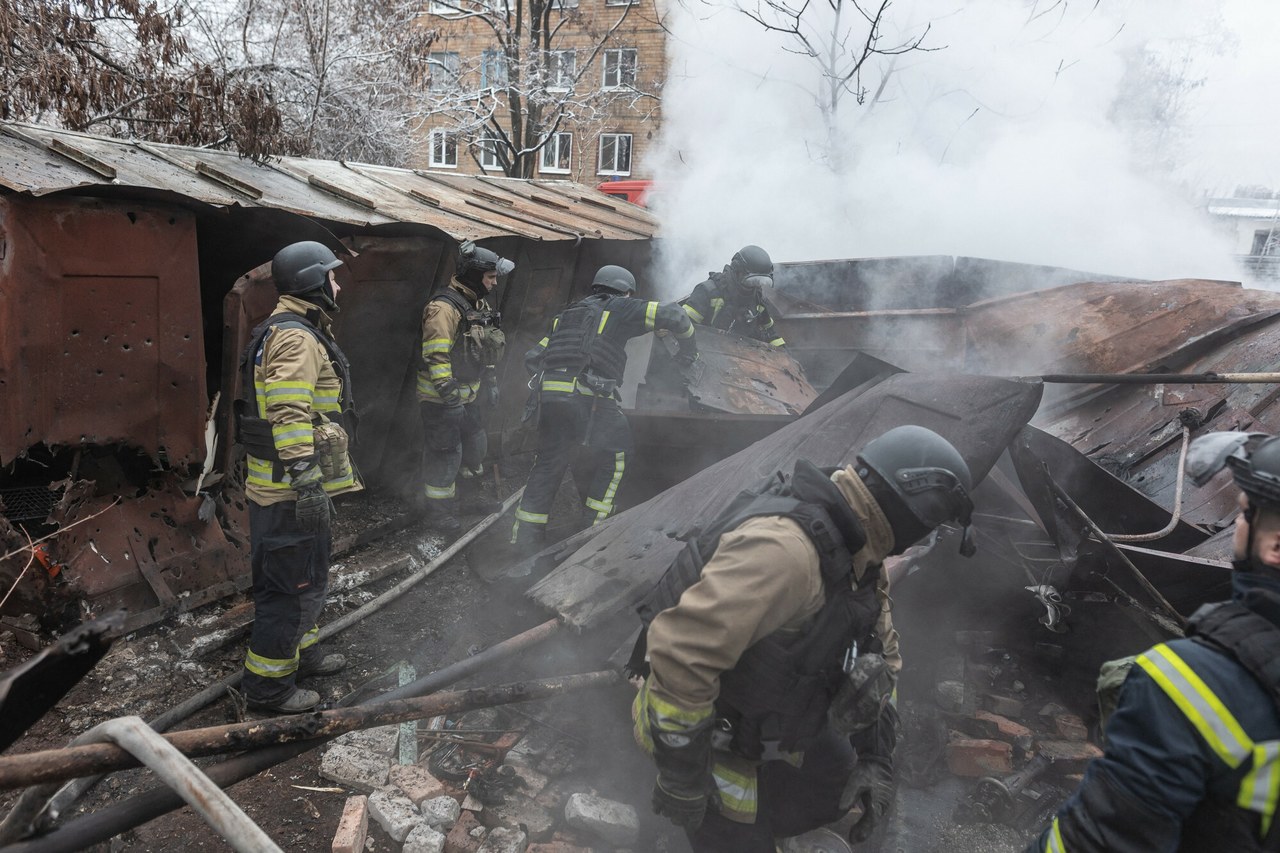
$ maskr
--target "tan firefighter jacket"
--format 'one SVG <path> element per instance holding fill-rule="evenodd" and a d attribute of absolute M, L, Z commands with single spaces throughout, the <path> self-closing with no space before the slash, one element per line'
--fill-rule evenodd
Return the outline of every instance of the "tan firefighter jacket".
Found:
<path fill-rule="evenodd" d="M 504 332 L 478 322 L 470 322 L 453 303 L 445 299 L 433 298 L 427 304 L 423 312 L 421 361 L 417 379 L 417 394 L 420 401 L 444 404 L 439 389 L 450 380 L 457 381 L 463 404 L 474 401 L 487 371 L 492 371 L 501 358 L 505 344 Z M 481 316 L 491 313 L 491 306 L 455 277 L 448 286 L 476 308 L 470 314 Z"/>
<path fill-rule="evenodd" d="M 316 456 L 312 429 L 333 415 L 336 422 L 341 409 L 341 382 L 323 345 L 309 331 L 293 328 L 272 328 L 264 340 L 260 354 L 255 354 L 254 378 L 257 415 L 271 422 L 273 439 L 279 456 L 284 463 Z M 273 462 L 248 455 L 247 461 L 246 496 L 260 506 L 297 499 L 286 474 L 281 482 L 273 481 Z M 347 476 L 324 481 L 325 491 L 332 495 L 363 489 L 347 456 Z M 271 314 L 290 312 L 305 316 L 318 310 L 315 304 L 283 294 Z M 331 319 L 321 310 L 316 326 L 331 334 Z"/>

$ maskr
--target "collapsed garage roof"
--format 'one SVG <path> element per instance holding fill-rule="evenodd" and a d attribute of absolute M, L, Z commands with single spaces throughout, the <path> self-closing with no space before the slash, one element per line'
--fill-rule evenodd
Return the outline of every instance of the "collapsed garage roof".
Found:
<path fill-rule="evenodd" d="M 363 227 L 406 223 L 430 226 L 458 240 L 511 236 L 550 241 L 588 238 L 640 240 L 653 238 L 657 223 L 648 211 L 585 186 L 565 181 L 543 181 L 464 175 L 336 161 L 282 156 L 260 164 L 230 152 L 118 139 L 33 125 L 0 121 L 0 187 L 35 196 L 65 191 L 105 190 L 118 187 L 167 194 L 174 194 L 216 207 L 273 208 L 323 220 Z"/>

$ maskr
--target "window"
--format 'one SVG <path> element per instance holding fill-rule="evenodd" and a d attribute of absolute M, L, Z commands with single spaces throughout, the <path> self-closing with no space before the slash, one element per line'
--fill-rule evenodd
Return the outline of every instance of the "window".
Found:
<path fill-rule="evenodd" d="M 636 82 L 637 56 L 637 50 L 632 48 L 604 50 L 603 63 L 603 89 L 614 89 L 628 87 L 634 87 Z"/>
<path fill-rule="evenodd" d="M 1280 231 L 1275 228 L 1255 231 L 1251 254 L 1254 255 L 1267 256 L 1280 255 Z"/>
<path fill-rule="evenodd" d="M 557 10 L 574 9 L 579 5 L 578 0 L 550 0 L 550 7 Z"/>
<path fill-rule="evenodd" d="M 433 52 L 429 54 L 428 63 L 430 70 L 429 90 L 433 92 L 446 92 L 457 88 L 461 64 L 459 55 L 454 52 Z"/>
<path fill-rule="evenodd" d="M 618 175 L 625 176 L 630 175 L 631 169 L 632 134 L 615 134 L 608 133 L 600 135 L 599 161 L 598 175 Z"/>
<path fill-rule="evenodd" d="M 624 6 L 633 5 L 637 0 L 605 0 L 606 6 Z"/>
<path fill-rule="evenodd" d="M 567 174 L 570 168 L 572 144 L 572 133 L 562 132 L 553 135 L 547 142 L 543 148 L 541 154 L 540 170 L 545 173 Z"/>
<path fill-rule="evenodd" d="M 460 17 L 473 14 L 481 14 L 494 11 L 500 8 L 501 0 L 429 0 L 428 11 L 431 14 L 446 17 Z"/>
<path fill-rule="evenodd" d="M 430 132 L 430 153 L 429 166 L 443 168 L 457 168 L 457 133 L 441 129 L 435 129 Z"/>
<path fill-rule="evenodd" d="M 547 52 L 547 89 L 551 91 L 569 91 L 573 86 L 576 73 L 576 51 L 571 49 L 553 50 Z"/>
<path fill-rule="evenodd" d="M 497 134 L 490 130 L 483 130 L 476 142 L 478 149 L 478 161 L 483 170 L 501 170 L 502 166 L 497 153 L 502 143 Z"/>
<path fill-rule="evenodd" d="M 508 64 L 506 54 L 499 50 L 486 50 L 482 52 L 481 65 L 481 89 L 505 89 L 508 84 Z"/>

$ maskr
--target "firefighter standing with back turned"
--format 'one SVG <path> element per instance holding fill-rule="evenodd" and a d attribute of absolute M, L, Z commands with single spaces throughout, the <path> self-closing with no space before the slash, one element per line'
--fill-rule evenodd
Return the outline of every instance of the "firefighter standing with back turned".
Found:
<path fill-rule="evenodd" d="M 1186 638 L 1157 645 L 1138 656 L 1125 679 L 1106 729 L 1106 753 L 1088 765 L 1084 780 L 1027 853 L 1139 853 L 1280 851 L 1280 821 L 1275 820 L 1280 784 L 1280 438 L 1255 433 L 1223 432 L 1207 434 L 1190 443 L 1185 470 L 1199 487 L 1226 465 L 1241 490 L 1241 514 L 1236 518 L 1231 601 L 1202 606 L 1190 619 Z"/>
<path fill-rule="evenodd" d="M 774 347 L 785 347 L 785 341 L 775 327 L 775 323 L 763 299 L 761 288 L 772 284 L 773 264 L 767 252 L 758 246 L 748 245 L 738 251 L 720 273 L 711 272 L 707 280 L 695 286 L 691 294 L 680 302 L 682 307 L 694 323 L 728 331 L 764 342 Z"/>
<path fill-rule="evenodd" d="M 615 499 L 633 444 L 630 426 L 617 401 L 627 359 L 624 347 L 629 339 L 662 329 L 674 335 L 680 347 L 675 361 L 686 368 L 698 358 L 693 326 L 677 304 L 662 304 L 633 297 L 636 287 L 635 277 L 625 268 L 610 265 L 601 267 L 593 278 L 591 295 L 561 312 L 553 321 L 551 332 L 524 356 L 540 406 L 536 457 L 513 526 L 511 541 L 520 552 L 539 549 L 545 541 L 549 513 L 564 473 L 573 463 L 574 479 L 592 524 L 601 522 L 613 512 Z M 574 459 L 579 447 L 586 447 L 586 453 Z"/>
<path fill-rule="evenodd" d="M 471 512 L 493 512 L 499 505 L 479 493 L 480 475 L 487 450 L 487 438 L 482 417 L 482 404 L 490 410 L 497 406 L 496 366 L 506 345 L 497 314 L 486 300 L 501 276 L 514 271 L 514 263 L 468 241 L 461 246 L 455 275 L 448 287 L 428 301 L 423 313 L 421 362 L 416 384 L 424 433 L 424 497 L 427 523 L 451 539 L 460 532 L 456 481 L 461 470 L 474 491 L 461 508 Z"/>
<path fill-rule="evenodd" d="M 628 669 L 646 677 L 633 704 L 636 739 L 657 764 L 653 809 L 684 828 L 697 853 L 774 853 L 776 839 L 799 835 L 838 820 L 856 804 L 863 812 L 851 831 L 851 841 L 868 838 L 892 801 L 897 718 L 892 698 L 900 661 L 882 560 L 904 550 L 947 521 L 964 525 L 961 554 L 970 555 L 971 479 L 968 465 L 949 442 L 924 427 L 902 425 L 868 443 L 852 466 L 824 471 L 801 459 L 785 486 L 775 476 L 771 488 L 742 493 L 685 548 L 638 609 L 645 626 Z"/>
<path fill-rule="evenodd" d="M 319 636 L 317 621 L 325 599 L 331 550 L 331 496 L 362 489 L 348 454 L 348 432 L 354 432 L 355 417 L 348 362 L 332 337 L 330 312 L 335 312 L 339 288 L 331 272 L 343 263 L 324 244 L 308 241 L 289 245 L 275 254 L 271 269 L 279 300 L 269 318 L 256 328 L 241 360 L 243 396 L 237 404 L 239 437 L 248 454 L 246 489 L 249 505 L 253 591 L 255 618 L 245 662 L 242 689 L 251 708 L 274 713 L 299 713 L 313 709 L 321 699 L 316 691 L 296 687 L 296 679 L 337 672 L 347 664 L 343 654 L 323 655 L 316 646 Z"/>

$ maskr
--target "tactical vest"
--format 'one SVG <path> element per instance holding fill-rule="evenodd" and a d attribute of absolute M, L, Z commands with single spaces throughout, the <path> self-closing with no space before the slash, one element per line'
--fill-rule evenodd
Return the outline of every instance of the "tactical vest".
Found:
<path fill-rule="evenodd" d="M 1198 642 L 1229 655 L 1254 677 L 1270 696 L 1280 715 L 1280 626 L 1236 601 L 1203 605 L 1188 621 L 1188 636 Z M 1265 851 L 1269 853 L 1280 851 L 1280 820 L 1273 820 L 1269 831 L 1262 837 L 1260 816 L 1231 802 L 1205 799 L 1185 822 L 1180 850 L 1199 850 Z M 1280 601 L 1272 594 L 1256 591 L 1250 594 L 1271 598 L 1274 606 L 1280 608 Z"/>
<path fill-rule="evenodd" d="M 480 379 L 484 369 L 500 360 L 506 340 L 500 334 L 496 336 L 492 332 L 500 332 L 498 311 L 483 310 L 471 304 L 461 293 L 451 287 L 434 296 L 431 301 L 445 301 L 457 309 L 461 316 L 458 332 L 458 345 L 454 351 L 461 350 L 461 358 L 452 357 L 451 361 L 455 378 L 460 382 L 468 384 Z M 479 334 L 472 334 L 473 328 L 479 330 Z"/>
<path fill-rule="evenodd" d="M 341 383 L 341 425 L 348 436 L 348 448 L 355 448 L 358 421 L 352 390 L 349 361 L 336 342 L 305 316 L 286 311 L 271 315 L 252 331 L 250 341 L 243 351 L 239 363 L 241 378 L 241 395 L 233 405 L 237 430 L 237 443 L 241 444 L 250 455 L 273 463 L 273 481 L 280 482 L 283 478 L 283 465 L 275 445 L 270 421 L 258 416 L 254 370 L 256 358 L 263 346 L 266 337 L 272 328 L 291 329 L 302 329 L 312 334 L 323 347 Z"/>
<path fill-rule="evenodd" d="M 661 579 L 636 608 L 644 624 L 628 667 L 636 673 L 647 674 L 646 652 L 647 628 L 657 614 L 677 603 L 685 590 L 699 580 L 704 566 L 712 558 L 722 534 L 757 516 L 782 516 L 798 522 L 818 552 L 826 602 L 800 632 L 774 632 L 749 648 L 732 669 L 720 675 L 720 694 L 715 703 L 717 716 L 733 733 L 730 750 L 751 760 L 761 759 L 769 746 L 782 751 L 803 751 L 826 724 L 828 707 L 845 678 L 844 663 L 856 641 L 860 652 L 880 651 L 874 632 L 881 608 L 876 592 L 879 568 L 868 571 L 855 589 L 852 573 L 853 555 L 865 545 L 865 532 L 829 474 L 800 459 L 790 479 L 777 474 L 761 488 L 744 491 L 680 552 Z"/>
<path fill-rule="evenodd" d="M 709 288 L 713 309 L 713 316 L 707 319 L 707 323 L 715 328 L 748 336 L 758 336 L 761 331 L 759 327 L 767 309 L 757 299 L 749 298 L 744 299 L 732 281 L 728 281 L 728 273 L 709 273 Z M 718 313 L 714 312 L 715 300 L 720 300 L 723 306 Z"/>
<path fill-rule="evenodd" d="M 605 316 L 614 300 L 620 298 L 598 293 L 588 297 L 570 307 L 559 315 L 555 330 L 548 341 L 542 363 L 544 373 L 563 373 L 574 378 L 588 373 L 619 384 L 623 380 L 627 359 L 625 347 L 627 339 L 613 334 Z"/>

